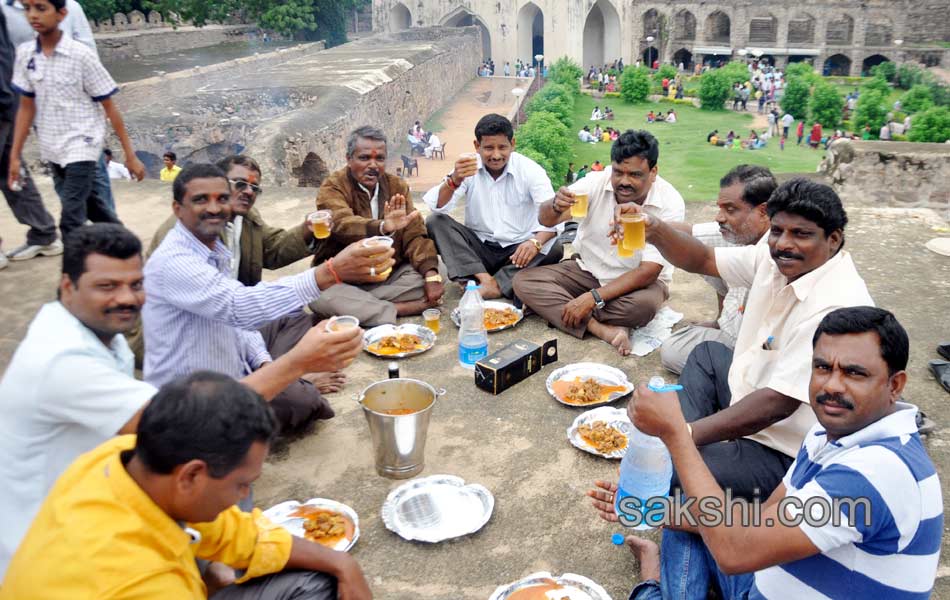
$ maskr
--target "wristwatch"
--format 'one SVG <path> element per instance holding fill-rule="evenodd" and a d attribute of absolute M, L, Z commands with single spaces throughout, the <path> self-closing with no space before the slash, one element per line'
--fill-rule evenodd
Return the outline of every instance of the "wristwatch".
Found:
<path fill-rule="evenodd" d="M 528 241 L 532 242 L 539 252 L 542 250 L 543 246 L 540 241 L 535 238 L 532 238 Z"/>
<path fill-rule="evenodd" d="M 442 283 L 443 279 L 441 275 L 440 274 L 436 274 L 436 275 L 429 276 L 425 278 L 426 283 L 427 282 L 436 283 Z"/>
<path fill-rule="evenodd" d="M 603 309 L 606 304 L 599 293 L 596 289 L 591 289 L 590 292 L 595 300 L 595 305 L 597 309 Z"/>

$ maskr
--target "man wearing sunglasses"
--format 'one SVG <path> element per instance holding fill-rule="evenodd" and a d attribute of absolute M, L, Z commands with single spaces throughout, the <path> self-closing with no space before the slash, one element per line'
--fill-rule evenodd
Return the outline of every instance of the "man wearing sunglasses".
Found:
<path fill-rule="evenodd" d="M 243 155 L 234 155 L 221 160 L 217 165 L 226 173 L 232 190 L 231 202 L 232 220 L 221 239 L 232 252 L 231 276 L 246 286 L 254 286 L 261 282 L 263 269 L 276 270 L 313 255 L 323 243 L 315 240 L 311 229 L 306 222 L 285 230 L 267 224 L 255 206 L 256 200 L 264 191 L 261 185 L 261 168 L 253 158 Z M 342 372 L 308 374 L 281 394 L 273 406 L 282 423 L 287 423 L 292 429 L 309 422 L 312 418 L 325 419 L 332 418 L 334 414 L 329 405 L 313 388 L 324 394 L 339 391 L 347 380 Z M 285 317 L 268 323 L 260 330 L 270 355 L 275 359 L 287 352 L 302 338 L 314 323 L 311 314 Z M 146 258 L 154 252 L 178 220 L 172 214 L 157 230 L 146 253 Z M 144 346 L 140 327 L 128 338 L 136 357 L 137 364 L 141 365 L 144 355 Z"/>

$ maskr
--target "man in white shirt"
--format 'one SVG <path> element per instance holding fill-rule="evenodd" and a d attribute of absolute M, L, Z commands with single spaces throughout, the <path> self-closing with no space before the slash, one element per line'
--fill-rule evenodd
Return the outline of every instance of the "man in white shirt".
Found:
<path fill-rule="evenodd" d="M 587 215 L 581 219 L 573 246 L 575 258 L 562 263 L 525 270 L 517 275 L 514 282 L 515 293 L 526 305 L 554 326 L 580 339 L 587 331 L 614 346 L 622 356 L 630 354 L 630 329 L 647 325 L 668 297 L 673 268 L 651 244 L 629 258 L 620 256 L 609 240 L 617 205 L 634 205 L 666 221 L 682 221 L 685 216 L 685 205 L 679 193 L 657 174 L 658 142 L 648 131 L 627 130 L 614 142 L 611 151 L 611 167 L 599 172 L 592 172 L 569 187 L 561 187 L 554 199 L 541 205 L 538 222 L 550 228 L 572 219 L 569 209 L 576 203 L 576 193 L 587 193 L 589 198 Z"/>
<path fill-rule="evenodd" d="M 561 245 L 557 242 L 555 229 L 541 226 L 538 220 L 538 207 L 555 196 L 545 169 L 527 157 L 515 152 L 514 130 L 510 121 L 499 114 L 488 114 L 476 124 L 474 145 L 479 157 L 462 157 L 443 182 L 426 193 L 424 200 L 433 213 L 427 220 L 429 236 L 434 240 L 451 279 L 462 282 L 474 278 L 479 282 L 481 295 L 487 299 L 513 296 L 512 280 L 517 272 L 524 268 L 559 262 L 562 255 Z M 465 224 L 458 223 L 448 213 L 465 199 Z"/>
<path fill-rule="evenodd" d="M 753 165 L 741 165 L 734 168 L 720 180 L 720 191 L 717 203 L 719 211 L 715 222 L 691 225 L 684 223 L 675 225 L 680 231 L 684 231 L 711 247 L 726 247 L 754 245 L 763 239 L 771 226 L 766 210 L 766 203 L 777 186 L 775 178 L 767 168 Z M 748 287 L 730 287 L 721 278 L 703 277 L 717 291 L 719 310 L 719 315 L 716 321 L 688 325 L 678 330 L 660 345 L 661 361 L 664 367 L 677 374 L 681 373 L 689 355 L 696 346 L 705 341 L 717 341 L 730 348 L 734 348 L 748 294 Z"/>
<path fill-rule="evenodd" d="M 433 151 L 442 149 L 442 143 L 437 134 L 433 132 L 429 135 L 428 143 L 424 151 L 424 154 L 427 159 L 431 159 L 432 157 Z"/>
<path fill-rule="evenodd" d="M 791 125 L 794 123 L 794 117 L 789 113 L 785 113 L 781 120 L 782 124 L 783 132 L 783 137 L 788 138 L 789 133 Z"/>
<path fill-rule="evenodd" d="M 105 156 L 107 164 L 107 171 L 110 179 L 122 179 L 131 180 L 132 178 L 127 168 L 123 165 L 113 160 L 113 155 L 111 149 L 106 148 L 103 152 Z"/>
<path fill-rule="evenodd" d="M 133 377 L 133 355 L 123 335 L 135 326 L 145 300 L 141 241 L 121 225 L 101 223 L 78 228 L 66 238 L 58 301 L 43 305 L 16 351 L 0 383 L 0 463 L 0 559 L 0 578 L 50 487 L 73 460 L 117 434 L 135 433 L 142 409 L 157 389 Z M 337 369 L 349 363 L 361 350 L 361 335 L 326 333 L 322 327 L 315 327 L 295 348 L 242 381 L 266 398 L 271 399 L 302 374 L 328 368 Z"/>

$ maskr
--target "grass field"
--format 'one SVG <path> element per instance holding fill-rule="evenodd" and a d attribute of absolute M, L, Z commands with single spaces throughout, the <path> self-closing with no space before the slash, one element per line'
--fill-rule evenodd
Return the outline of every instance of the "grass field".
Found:
<path fill-rule="evenodd" d="M 661 103 L 626 104 L 616 97 L 605 103 L 614 110 L 616 118 L 613 122 L 601 121 L 601 127 L 610 126 L 622 131 L 631 128 L 649 130 L 660 143 L 659 174 L 674 185 L 686 200 L 697 201 L 713 200 L 717 196 L 719 179 L 732 167 L 745 163 L 767 166 L 775 173 L 814 172 L 824 152 L 796 146 L 793 126 L 791 143 L 786 143 L 785 152 L 780 150 L 777 138 L 770 139 L 766 148 L 759 150 L 728 150 L 706 144 L 706 135 L 717 128 L 724 137 L 731 130 L 746 138 L 753 123 L 753 113 L 717 112 L 703 111 L 687 105 L 676 105 Z M 576 133 L 585 125 L 596 125 L 588 119 L 595 105 L 604 106 L 604 100 L 581 94 L 576 103 L 572 136 L 575 170 L 596 160 L 609 165 L 610 143 L 587 144 L 577 141 Z M 645 115 L 652 109 L 666 112 L 673 106 L 678 116 L 678 123 L 646 123 Z M 761 134 L 765 127 L 756 129 Z"/>

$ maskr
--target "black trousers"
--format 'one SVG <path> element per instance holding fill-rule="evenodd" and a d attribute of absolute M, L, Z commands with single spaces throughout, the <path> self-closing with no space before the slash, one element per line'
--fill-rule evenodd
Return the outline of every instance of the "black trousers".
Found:
<path fill-rule="evenodd" d="M 0 144 L 2 151 L 0 158 L 0 188 L 10 208 L 18 222 L 29 227 L 26 238 L 27 244 L 41 246 L 52 244 L 57 237 L 55 220 L 45 207 L 41 197 L 29 172 L 24 163 L 20 183 L 23 189 L 18 192 L 10 189 L 7 184 L 12 144 L 15 110 L 13 114 L 0 116 Z"/>
<path fill-rule="evenodd" d="M 494 277 L 505 297 L 512 298 L 514 294 L 512 281 L 515 275 L 522 270 L 511 263 L 510 259 L 517 249 L 518 243 L 504 248 L 498 244 L 482 242 L 473 231 L 446 214 L 437 213 L 430 216 L 426 222 L 430 238 L 434 241 L 446 267 L 450 279 L 457 280 L 469 278 L 478 273 L 488 273 Z M 560 241 L 556 241 L 546 255 L 540 253 L 524 268 L 555 264 L 562 258 L 563 249 Z"/>
<path fill-rule="evenodd" d="M 96 175 L 98 166 L 96 161 L 79 161 L 63 166 L 51 163 L 54 186 L 62 204 L 62 210 L 60 224 L 61 235 L 65 239 L 70 232 L 84 225 L 87 219 L 93 222 L 103 222 L 120 223 L 110 199 L 101 197 L 95 186 Z"/>
<path fill-rule="evenodd" d="M 699 450 L 706 464 L 721 487 L 731 488 L 733 497 L 751 499 L 757 496 L 764 501 L 776 488 L 793 462 L 793 458 L 752 440 L 742 438 L 701 446 Z M 678 392 L 681 407 L 687 422 L 695 421 L 729 407 L 731 400 L 731 393 L 728 383 L 728 375 L 734 352 L 720 342 L 702 342 L 690 354 L 678 382 L 685 388 Z M 674 471 L 673 488 L 681 486 L 677 475 Z"/>

